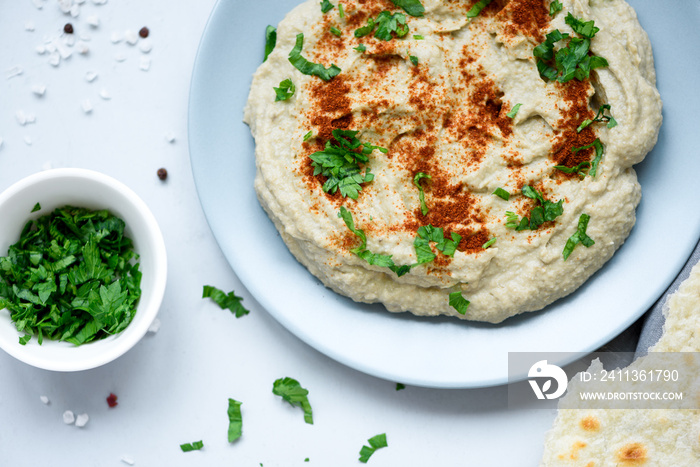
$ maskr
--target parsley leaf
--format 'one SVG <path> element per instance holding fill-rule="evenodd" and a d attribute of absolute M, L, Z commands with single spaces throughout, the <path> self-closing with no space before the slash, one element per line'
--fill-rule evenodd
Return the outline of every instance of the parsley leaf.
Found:
<path fill-rule="evenodd" d="M 197 441 L 190 443 L 181 444 L 180 447 L 183 453 L 184 452 L 188 452 L 200 450 L 204 447 L 203 441 L 199 440 L 201 441 Z"/>
<path fill-rule="evenodd" d="M 338 37 L 341 37 L 342 33 L 339 29 L 333 26 L 330 27 L 330 32 L 334 35 Z"/>
<path fill-rule="evenodd" d="M 368 166 L 362 174 L 360 164 L 367 164 L 369 160 L 368 156 L 375 149 L 386 154 L 387 149 L 363 143 L 356 137 L 358 131 L 336 129 L 332 131 L 333 138 L 340 144 L 327 141 L 323 150 L 315 152 L 308 157 L 312 160 L 312 167 L 314 167 L 314 176 L 321 175 L 327 178 L 323 186 L 324 191 L 332 194 L 339 190 L 342 196 L 357 199 L 362 188 L 362 184 L 370 182 L 375 178 Z"/>
<path fill-rule="evenodd" d="M 374 436 L 368 440 L 369 446 L 363 445 L 360 451 L 359 461 L 363 463 L 367 463 L 369 459 L 378 449 L 383 448 L 388 446 L 385 432 Z"/>
<path fill-rule="evenodd" d="M 593 20 L 585 22 L 575 17 L 570 13 L 568 13 L 565 19 L 566 24 L 572 27 L 573 31 L 586 38 L 591 39 L 595 36 L 596 33 L 600 31 L 601 28 L 595 27 Z"/>
<path fill-rule="evenodd" d="M 421 207 L 421 211 L 424 216 L 427 215 L 428 211 L 429 211 L 425 201 L 424 190 L 420 183 L 420 179 L 426 178 L 427 180 L 431 180 L 431 176 L 423 172 L 419 172 L 414 176 L 413 181 L 414 185 L 418 188 L 419 192 L 419 198 Z"/>
<path fill-rule="evenodd" d="M 369 18 L 366 26 L 359 28 L 354 31 L 354 35 L 358 38 L 363 37 L 371 33 L 377 27 L 374 37 L 385 41 L 389 41 L 393 39 L 393 34 L 400 38 L 405 36 L 409 33 L 409 28 L 407 24 L 405 15 L 401 13 L 395 13 L 393 14 L 388 11 L 381 11 L 376 19 Z"/>
<path fill-rule="evenodd" d="M 273 87 L 276 94 L 275 102 L 287 100 L 293 96 L 295 92 L 295 86 L 292 81 L 288 78 L 280 82 L 279 87 Z"/>
<path fill-rule="evenodd" d="M 363 44 L 359 44 L 357 47 L 353 48 L 355 50 L 361 53 L 365 52 L 366 50 L 366 46 Z"/>
<path fill-rule="evenodd" d="M 304 412 L 304 419 L 306 423 L 313 424 L 313 417 L 312 410 L 308 398 L 308 390 L 302 387 L 298 381 L 289 377 L 284 377 L 276 380 L 273 384 L 273 393 L 281 397 L 293 406 L 302 408 Z"/>
<path fill-rule="evenodd" d="M 294 48 L 290 51 L 288 59 L 292 65 L 304 74 L 317 76 L 323 80 L 327 81 L 338 75 L 342 71 L 333 63 L 327 70 L 323 65 L 311 62 L 304 58 L 301 54 L 303 46 L 304 37 L 303 33 L 297 34 Z"/>
<path fill-rule="evenodd" d="M 335 7 L 334 6 L 334 5 L 329 2 L 331 1 L 327 0 L 323 0 L 320 2 L 322 14 L 323 13 L 326 13 Z"/>
<path fill-rule="evenodd" d="M 313 132 L 311 130 L 304 135 L 303 140 L 305 142 L 309 141 L 313 136 Z"/>
<path fill-rule="evenodd" d="M 209 298 L 215 302 L 222 309 L 228 309 L 238 318 L 248 314 L 250 312 L 240 302 L 244 299 L 235 295 L 234 291 L 229 292 L 228 294 L 212 286 L 206 285 L 203 288 L 202 298 Z"/>
<path fill-rule="evenodd" d="M 424 36 L 422 35 L 413 35 L 413 38 L 416 40 L 424 40 Z"/>
<path fill-rule="evenodd" d="M 242 420 L 241 407 L 242 403 L 231 398 L 228 398 L 228 408 L 227 413 L 229 421 L 228 434 L 228 442 L 232 443 L 242 436 Z"/>
<path fill-rule="evenodd" d="M 264 58 L 263 62 L 265 62 L 270 54 L 274 49 L 276 45 L 277 34 L 276 29 L 274 26 L 269 25 L 266 27 L 266 31 L 265 35 L 266 41 Z"/>
<path fill-rule="evenodd" d="M 19 344 L 24 345 L 25 345 L 30 341 L 31 337 L 31 335 L 29 334 L 25 334 L 25 335 L 19 338 Z"/>
<path fill-rule="evenodd" d="M 425 10 L 420 0 L 391 0 L 394 4 L 400 7 L 408 14 L 415 17 L 423 17 Z"/>
<path fill-rule="evenodd" d="M 410 55 L 409 58 L 411 62 L 414 66 L 417 66 L 419 62 L 418 57 L 416 56 Z"/>
<path fill-rule="evenodd" d="M 584 120 L 581 124 L 576 131 L 580 133 L 584 129 L 590 125 L 595 122 L 608 122 L 607 127 L 610 129 L 614 127 L 618 124 L 616 120 L 610 115 L 605 115 L 606 109 L 609 113 L 612 107 L 608 104 L 602 104 L 593 120 L 589 119 Z"/>
<path fill-rule="evenodd" d="M 416 252 L 418 265 L 426 263 L 434 260 L 436 256 L 432 251 L 430 247 L 431 242 L 436 243 L 436 248 L 447 256 L 454 257 L 457 248 L 462 237 L 458 234 L 452 231 L 450 240 L 444 237 L 444 233 L 442 228 L 437 228 L 430 225 L 419 227 L 416 238 L 414 240 L 414 248 Z"/>
<path fill-rule="evenodd" d="M 402 383 L 396 383 L 396 391 L 402 390 L 406 388 L 406 385 Z"/>
<path fill-rule="evenodd" d="M 470 302 L 462 296 L 461 292 L 457 291 L 449 294 L 449 305 L 453 307 L 459 314 L 465 315 Z"/>
<path fill-rule="evenodd" d="M 586 234 L 587 227 L 590 219 L 589 215 L 582 213 L 579 219 L 577 230 L 567 241 L 564 249 L 562 253 L 564 260 L 567 260 L 576 246 L 580 243 L 587 247 L 591 247 L 596 242 Z"/>
<path fill-rule="evenodd" d="M 555 14 L 563 9 L 563 7 L 562 3 L 558 0 L 553 0 L 550 4 L 549 12 L 550 16 L 555 16 Z"/>
<path fill-rule="evenodd" d="M 572 153 L 576 153 L 582 150 L 589 149 L 593 147 L 595 150 L 596 155 L 590 163 L 590 169 L 588 173 L 590 176 L 594 177 L 596 176 L 599 163 L 601 162 L 604 151 L 604 147 L 601 142 L 597 137 L 591 144 L 571 149 Z"/>
<path fill-rule="evenodd" d="M 563 213 L 562 200 L 555 203 L 544 199 L 542 195 L 536 190 L 528 185 L 522 188 L 522 194 L 529 198 L 536 200 L 540 204 L 531 209 L 530 214 L 530 218 L 524 217 L 518 222 L 518 216 L 514 213 L 510 211 L 506 211 L 507 220 L 506 225 L 507 228 L 513 228 L 517 231 L 528 230 L 537 230 L 544 222 L 552 221 Z"/>
<path fill-rule="evenodd" d="M 338 6 L 339 12 L 339 16 L 341 19 L 345 17 L 344 9 L 343 5 L 339 3 Z"/>
<path fill-rule="evenodd" d="M 517 114 L 519 110 L 522 105 L 521 103 L 517 103 L 511 110 L 511 111 L 506 114 L 509 118 L 514 119 Z"/>
<path fill-rule="evenodd" d="M 469 18 L 473 18 L 479 15 L 484 8 L 490 4 L 492 0 L 479 0 L 467 13 L 467 17 Z"/>
<path fill-rule="evenodd" d="M 497 187 L 493 193 L 493 194 L 501 198 L 506 201 L 509 201 L 510 195 L 510 193 L 502 188 L 498 187 L 498 189 Z"/>
<path fill-rule="evenodd" d="M 41 210 L 41 206 L 40 203 L 37 202 L 34 207 L 33 207 L 31 211 L 32 213 Z"/>
<path fill-rule="evenodd" d="M 583 161 L 576 165 L 577 166 L 570 167 L 558 165 L 553 167 L 556 169 L 563 172 L 568 174 L 577 173 L 581 178 L 585 178 L 591 165 L 590 161 Z"/>
<path fill-rule="evenodd" d="M 481 248 L 486 249 L 496 243 L 497 237 L 493 237 L 481 246 L 483 247 Z"/>

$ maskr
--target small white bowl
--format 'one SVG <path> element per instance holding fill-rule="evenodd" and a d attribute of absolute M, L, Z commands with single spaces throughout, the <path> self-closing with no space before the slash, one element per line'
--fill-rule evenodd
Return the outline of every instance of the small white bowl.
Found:
<path fill-rule="evenodd" d="M 157 314 L 164 294 L 167 274 L 167 262 L 165 244 L 157 222 L 145 203 L 128 187 L 114 179 L 98 172 L 82 169 L 52 169 L 29 176 L 12 185 L 0 195 L 0 256 L 6 256 L 10 245 L 16 243 L 26 222 L 52 212 L 56 208 L 68 205 L 87 208 L 93 210 L 106 209 L 126 222 L 125 233 L 133 242 L 136 253 L 140 255 L 141 286 L 142 292 L 133 321 L 119 334 L 78 346 L 69 343 L 44 339 L 41 346 L 35 336 L 25 345 L 19 344 L 19 338 L 25 334 L 18 332 L 7 309 L 0 311 L 0 348 L 21 361 L 39 368 L 57 371 L 76 371 L 94 368 L 109 362 L 124 354 L 143 337 Z M 40 202 L 41 210 L 30 213 L 35 204 Z"/>

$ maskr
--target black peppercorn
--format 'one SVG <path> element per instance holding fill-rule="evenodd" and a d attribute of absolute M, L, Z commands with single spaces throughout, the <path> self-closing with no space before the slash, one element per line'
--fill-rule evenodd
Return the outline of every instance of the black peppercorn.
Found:
<path fill-rule="evenodd" d="M 158 168 L 157 174 L 158 178 L 163 181 L 166 180 L 168 174 L 166 169 L 164 168 L 160 168 L 159 170 Z"/>
<path fill-rule="evenodd" d="M 73 34 L 74 30 L 74 29 L 71 23 L 66 23 L 63 29 L 66 34 Z"/>
<path fill-rule="evenodd" d="M 143 38 L 147 38 L 149 34 L 149 29 L 146 27 L 142 27 L 139 32 L 139 36 Z"/>

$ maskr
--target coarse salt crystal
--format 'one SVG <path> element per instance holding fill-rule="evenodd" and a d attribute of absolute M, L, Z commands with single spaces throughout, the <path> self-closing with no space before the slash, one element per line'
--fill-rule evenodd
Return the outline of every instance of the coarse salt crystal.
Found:
<path fill-rule="evenodd" d="M 82 111 L 83 110 L 85 114 L 89 114 L 92 112 L 93 108 L 91 101 L 88 99 L 86 99 L 81 102 Z"/>
<path fill-rule="evenodd" d="M 89 51 L 89 46 L 85 42 L 81 40 L 76 43 L 76 49 L 80 54 L 84 55 L 88 53 Z"/>
<path fill-rule="evenodd" d="M 44 95 L 46 91 L 46 86 L 44 85 L 36 85 L 32 86 L 32 91 L 36 96 L 40 97 L 44 96 Z"/>
<path fill-rule="evenodd" d="M 152 45 L 151 41 L 147 40 L 144 40 L 139 43 L 139 49 L 144 53 L 149 53 L 152 49 Z"/>
<path fill-rule="evenodd" d="M 59 7 L 63 13 L 69 13 L 72 5 L 72 0 L 58 0 Z"/>
<path fill-rule="evenodd" d="M 74 18 L 78 17 L 80 12 L 80 8 L 79 5 L 73 5 L 70 9 L 70 15 Z"/>
<path fill-rule="evenodd" d="M 29 136 L 25 136 L 24 139 L 24 141 L 27 146 L 31 146 L 32 144 L 32 140 Z"/>
<path fill-rule="evenodd" d="M 159 331 L 161 324 L 160 320 L 158 318 L 154 318 L 154 319 L 149 327 L 148 326 L 147 332 L 155 334 Z"/>
<path fill-rule="evenodd" d="M 27 117 L 26 116 L 22 110 L 18 110 L 15 115 L 19 125 L 23 126 L 26 125 L 27 121 Z"/>
<path fill-rule="evenodd" d="M 55 67 L 58 67 L 60 63 L 61 57 L 59 53 L 55 51 L 51 53 L 49 57 L 49 64 Z"/>
<path fill-rule="evenodd" d="M 118 62 L 122 62 L 126 60 L 126 55 L 120 53 L 115 55 L 115 60 Z"/>
<path fill-rule="evenodd" d="M 74 423 L 75 421 L 75 416 L 73 412 L 69 410 L 66 410 L 63 414 L 63 419 L 64 423 L 69 425 Z"/>
<path fill-rule="evenodd" d="M 107 1 L 107 0 L 92 0 L 93 4 L 98 5 L 103 5 L 108 2 Z"/>
<path fill-rule="evenodd" d="M 42 55 L 45 53 L 46 53 L 46 47 L 45 47 L 42 45 L 38 45 L 35 49 L 37 53 L 37 54 Z"/>
<path fill-rule="evenodd" d="M 46 46 L 45 49 L 47 52 L 52 53 L 56 51 L 56 47 L 53 42 L 54 41 L 49 41 Z"/>
<path fill-rule="evenodd" d="M 88 422 L 89 420 L 89 416 L 85 413 L 78 415 L 75 422 L 75 425 L 80 428 L 84 427 Z"/>
<path fill-rule="evenodd" d="M 44 0 L 32 0 L 32 2 L 37 9 L 41 9 L 43 8 Z"/>
<path fill-rule="evenodd" d="M 111 96 L 106 89 L 102 89 L 99 94 L 100 97 L 104 100 L 110 100 L 111 98 Z"/>
<path fill-rule="evenodd" d="M 85 80 L 88 82 L 92 82 L 98 77 L 98 73 L 93 71 L 87 71 L 85 75 Z"/>
<path fill-rule="evenodd" d="M 144 71 L 148 71 L 150 68 L 151 62 L 150 58 L 145 57 L 141 57 L 140 64 L 140 69 Z"/>
<path fill-rule="evenodd" d="M 40 400 L 43 404 L 48 405 L 50 402 L 49 398 L 47 396 L 43 395 L 41 395 L 40 398 Z"/>
<path fill-rule="evenodd" d="M 92 36 L 89 33 L 85 32 L 81 32 L 79 35 L 80 40 L 87 41 L 91 41 Z"/>
<path fill-rule="evenodd" d="M 115 31 L 114 33 L 113 31 L 110 37 L 111 42 L 115 44 L 121 42 L 123 39 L 123 35 L 120 33 Z"/>
<path fill-rule="evenodd" d="M 99 19 L 97 15 L 91 15 L 86 18 L 86 20 L 87 24 L 94 28 L 98 27 L 100 23 Z"/>
<path fill-rule="evenodd" d="M 7 70 L 7 78 L 9 79 L 23 74 L 23 69 L 20 65 L 16 65 Z"/>
<path fill-rule="evenodd" d="M 72 51 L 62 46 L 58 46 L 57 49 L 58 53 L 59 53 L 61 58 L 65 60 L 66 59 L 70 58 L 72 55 Z"/>
<path fill-rule="evenodd" d="M 167 133 L 166 131 L 165 137 L 166 141 L 170 143 L 174 143 L 176 140 L 176 136 L 174 132 L 172 131 L 168 131 Z"/>
<path fill-rule="evenodd" d="M 132 30 L 126 30 L 124 33 L 124 37 L 127 43 L 131 45 L 135 45 L 138 42 L 139 38 L 138 33 Z"/>
<path fill-rule="evenodd" d="M 75 41 L 75 37 L 72 33 L 71 35 L 68 35 L 63 38 L 63 42 L 66 46 L 71 47 L 74 45 Z"/>
<path fill-rule="evenodd" d="M 30 21 L 26 21 L 24 26 L 25 30 L 29 32 L 31 32 L 35 31 L 35 26 L 34 22 Z"/>
<path fill-rule="evenodd" d="M 127 455 L 122 455 L 120 459 L 121 461 L 122 462 L 128 465 L 134 465 L 134 461 L 132 457 Z"/>

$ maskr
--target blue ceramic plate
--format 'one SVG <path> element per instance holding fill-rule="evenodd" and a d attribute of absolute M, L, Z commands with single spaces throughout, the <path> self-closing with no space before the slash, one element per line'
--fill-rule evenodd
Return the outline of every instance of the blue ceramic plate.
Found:
<path fill-rule="evenodd" d="M 685 263 L 700 234 L 700 211 L 697 207 L 697 178 L 700 173 L 697 138 L 700 127 L 700 94 L 695 83 L 700 70 L 695 44 L 700 43 L 700 2 L 688 0 L 660 9 L 658 0 L 631 1 L 653 43 L 660 91 L 664 102 L 664 122 L 657 146 L 637 168 L 643 192 L 637 223 L 628 240 L 609 263 L 575 293 L 538 312 L 518 316 L 498 325 L 472 323 L 446 318 L 417 318 L 405 313 L 392 315 L 378 305 L 358 304 L 327 289 L 293 258 L 258 202 L 252 185 L 255 173 L 254 142 L 242 118 L 252 74 L 263 58 L 265 26 L 276 25 L 299 0 L 220 0 L 214 9 L 202 38 L 192 77 L 189 112 L 189 140 L 193 172 L 202 206 L 219 245 L 237 274 L 253 296 L 286 328 L 317 350 L 357 370 L 386 379 L 419 386 L 449 388 L 483 387 L 507 383 L 507 353 L 519 351 L 591 352 L 617 335 L 646 311 L 664 291 Z"/>

